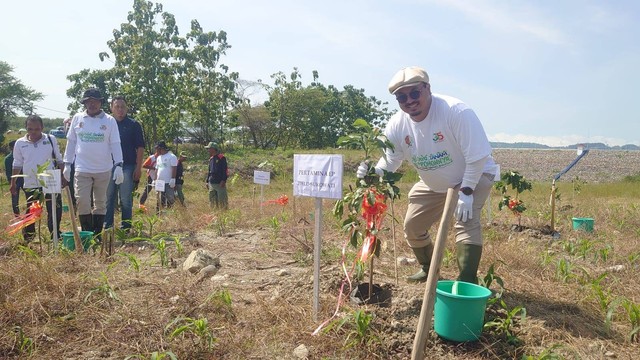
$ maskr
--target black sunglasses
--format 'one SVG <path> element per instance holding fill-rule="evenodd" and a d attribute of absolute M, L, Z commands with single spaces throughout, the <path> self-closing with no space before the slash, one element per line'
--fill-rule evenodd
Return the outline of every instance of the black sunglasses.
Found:
<path fill-rule="evenodd" d="M 406 95 L 408 94 L 402 94 L 396 95 L 396 100 L 401 104 L 403 104 L 407 102 L 409 97 L 413 100 L 414 100 L 418 99 L 421 95 L 423 87 L 419 89 L 415 89 L 410 92 L 408 96 Z"/>

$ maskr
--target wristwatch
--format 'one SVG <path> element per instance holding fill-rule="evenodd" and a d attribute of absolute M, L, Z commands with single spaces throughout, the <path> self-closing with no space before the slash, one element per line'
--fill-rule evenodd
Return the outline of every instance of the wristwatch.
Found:
<path fill-rule="evenodd" d="M 460 190 L 463 194 L 468 196 L 473 194 L 473 189 L 469 187 L 464 187 L 460 188 Z"/>

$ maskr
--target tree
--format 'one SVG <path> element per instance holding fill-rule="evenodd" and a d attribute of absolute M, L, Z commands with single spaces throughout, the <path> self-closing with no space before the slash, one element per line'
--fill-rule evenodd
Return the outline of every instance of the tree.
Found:
<path fill-rule="evenodd" d="M 354 121 L 359 118 L 366 119 L 367 123 L 373 126 L 378 126 L 391 115 L 385 104 L 374 97 L 367 97 L 364 93 L 364 89 L 357 89 L 350 85 L 345 86 L 342 91 L 332 85 L 326 86 L 318 81 L 319 76 L 317 71 L 313 71 L 313 81 L 307 86 L 302 86 L 301 75 L 296 67 L 288 78 L 282 71 L 272 75 L 275 84 L 274 88 L 268 88 L 269 98 L 265 105 L 270 111 L 273 121 L 273 126 L 278 129 L 287 128 L 286 133 L 280 131 L 276 140 L 276 145 L 298 147 L 310 149 L 335 146 L 338 138 L 356 130 L 353 126 Z"/>
<path fill-rule="evenodd" d="M 80 100 L 83 93 L 87 88 L 94 87 L 98 88 L 106 99 L 111 98 L 111 91 L 116 91 L 112 82 L 111 71 L 107 70 L 97 70 L 83 69 L 78 73 L 67 76 L 67 79 L 73 83 L 71 88 L 67 89 L 66 94 L 68 97 L 78 99 L 67 106 L 67 108 L 72 114 L 82 110 Z M 102 105 L 104 111 L 109 111 L 109 103 L 105 101 Z"/>
<path fill-rule="evenodd" d="M 181 56 L 184 60 L 184 72 L 183 76 L 185 88 L 184 97 L 184 111 L 190 115 L 185 122 L 191 135 L 203 141 L 218 139 L 219 143 L 225 141 L 225 133 L 235 125 L 233 121 L 234 117 L 227 116 L 227 112 L 240 102 L 235 92 L 237 85 L 238 74 L 234 72 L 229 73 L 229 68 L 225 65 L 220 63 L 221 56 L 230 48 L 226 40 L 226 32 L 204 32 L 197 20 L 192 20 L 191 29 L 186 38 L 186 48 Z"/>
<path fill-rule="evenodd" d="M 42 94 L 24 85 L 12 75 L 13 67 L 4 61 L 0 61 L 0 144 L 4 139 L 4 134 L 8 126 L 8 118 L 16 116 L 18 111 L 23 112 L 28 115 L 33 114 L 33 103 L 43 99 Z"/>
<path fill-rule="evenodd" d="M 162 4 L 141 0 L 134 0 L 133 10 L 128 13 L 127 22 L 113 31 L 114 38 L 107 42 L 110 52 L 99 53 L 100 60 L 112 59 L 114 66 L 107 70 L 85 70 L 67 77 L 74 83 L 67 93 L 72 97 L 79 97 L 82 90 L 89 86 L 95 86 L 102 89 L 106 95 L 123 94 L 132 106 L 132 115 L 141 123 L 149 146 L 159 140 L 172 140 L 183 134 L 185 127 L 202 129 L 201 137 L 223 136 L 225 115 L 235 102 L 234 90 L 237 73 L 229 73 L 229 68 L 219 62 L 221 57 L 229 47 L 225 32 L 204 32 L 196 20 L 192 20 L 190 32 L 181 38 L 174 15 L 163 11 Z"/>

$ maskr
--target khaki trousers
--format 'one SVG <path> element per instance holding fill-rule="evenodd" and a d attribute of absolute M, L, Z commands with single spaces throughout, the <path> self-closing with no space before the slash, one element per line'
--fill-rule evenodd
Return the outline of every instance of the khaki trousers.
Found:
<path fill-rule="evenodd" d="M 75 192 L 77 205 L 78 215 L 106 215 L 106 197 L 108 185 L 111 178 L 111 171 L 100 173 L 85 173 L 75 171 Z M 92 207 L 92 198 L 93 200 L 93 210 Z"/>
<path fill-rule="evenodd" d="M 428 232 L 432 225 L 441 219 L 446 198 L 446 193 L 439 193 L 429 190 L 421 180 L 412 187 L 409 193 L 409 203 L 404 223 L 404 227 L 405 239 L 411 248 L 421 248 L 430 244 L 431 240 Z M 493 183 L 494 175 L 488 174 L 483 174 L 473 193 L 474 198 L 472 219 L 468 219 L 467 222 L 455 221 L 456 243 L 462 243 L 482 246 L 481 224 L 480 219 L 482 209 L 490 193 Z"/>

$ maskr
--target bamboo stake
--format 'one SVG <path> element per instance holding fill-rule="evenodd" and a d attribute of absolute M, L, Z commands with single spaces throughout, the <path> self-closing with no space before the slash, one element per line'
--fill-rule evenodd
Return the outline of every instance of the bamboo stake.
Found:
<path fill-rule="evenodd" d="M 394 265 L 395 281 L 395 285 L 398 285 L 398 269 L 396 247 L 396 239 L 395 220 L 394 202 L 393 199 L 391 203 L 392 219 L 392 237 L 393 247 Z"/>
<path fill-rule="evenodd" d="M 80 235 L 77 228 L 76 215 L 75 209 L 73 205 L 73 198 L 70 191 L 69 186 L 65 187 L 65 192 L 67 196 L 68 205 L 69 209 L 69 213 L 71 220 L 72 229 L 74 237 L 75 248 L 78 253 L 82 254 L 84 250 Z"/>
<path fill-rule="evenodd" d="M 368 298 L 368 301 L 372 301 L 371 300 L 373 293 L 373 274 L 374 254 L 371 254 L 370 257 L 369 276 Z"/>
<path fill-rule="evenodd" d="M 417 331 L 414 340 L 412 354 L 412 360 L 424 359 L 424 350 L 427 336 L 431 327 L 431 321 L 435 299 L 437 282 L 443 253 L 446 247 L 447 236 L 457 199 L 457 194 L 455 189 L 449 188 L 447 194 L 444 208 L 438 230 L 434 249 L 429 270 Z"/>

